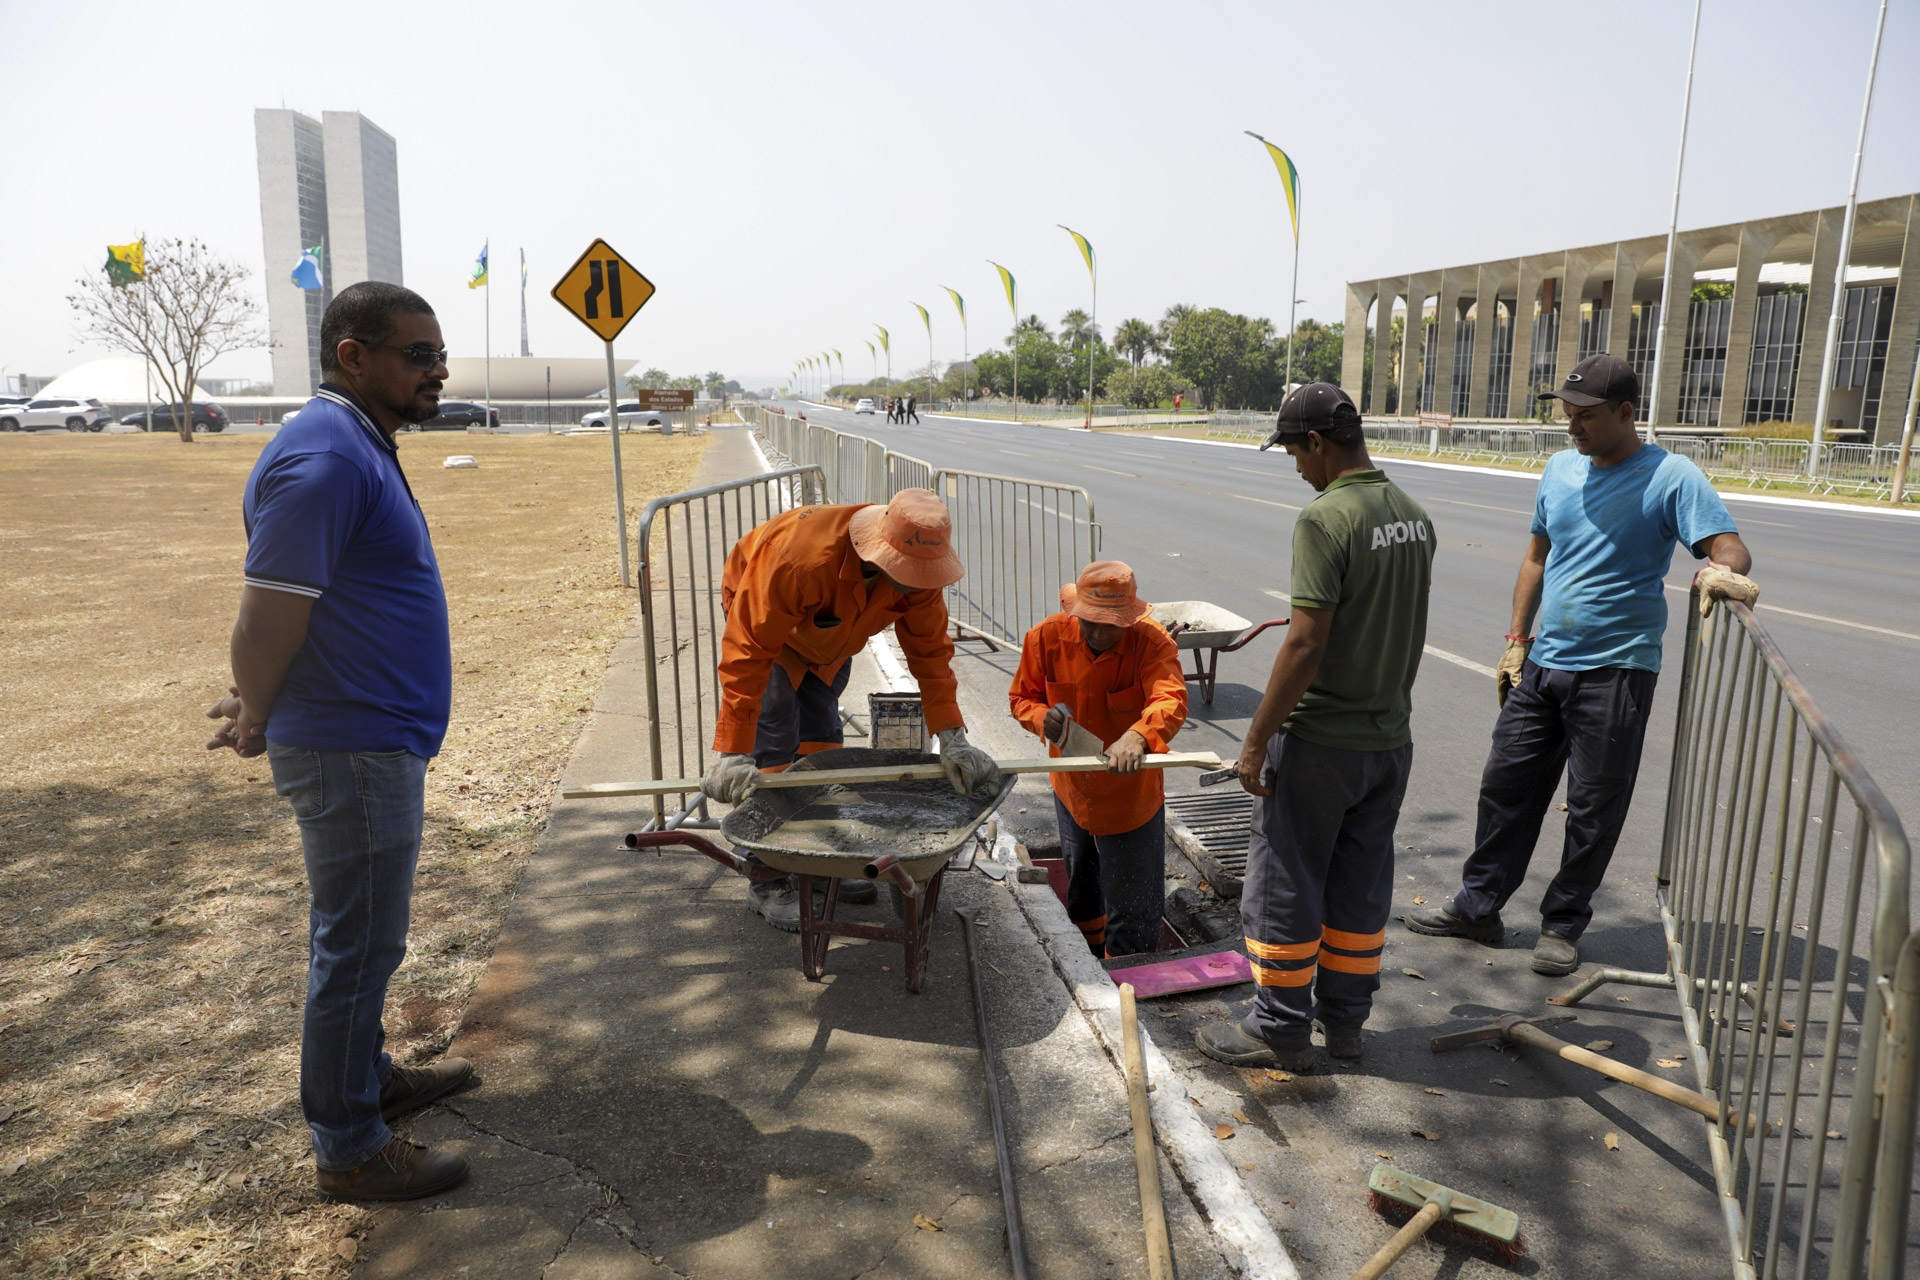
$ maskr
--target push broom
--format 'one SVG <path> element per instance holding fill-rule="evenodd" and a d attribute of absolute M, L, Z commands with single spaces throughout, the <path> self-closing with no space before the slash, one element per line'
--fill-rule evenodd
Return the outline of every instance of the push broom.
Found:
<path fill-rule="evenodd" d="M 1520 1236 L 1517 1216 L 1511 1211 L 1415 1176 L 1384 1163 L 1376 1165 L 1369 1180 L 1371 1208 L 1392 1220 L 1414 1211 L 1395 1236 L 1352 1276 L 1352 1280 L 1376 1280 L 1430 1230 L 1489 1248 L 1513 1263 L 1527 1251 Z"/>

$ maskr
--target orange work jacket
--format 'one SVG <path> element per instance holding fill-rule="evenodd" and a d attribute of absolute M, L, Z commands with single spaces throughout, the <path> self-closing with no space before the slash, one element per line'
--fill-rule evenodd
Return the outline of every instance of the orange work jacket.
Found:
<path fill-rule="evenodd" d="M 772 664 L 779 662 L 796 688 L 809 672 L 829 683 L 870 638 L 892 625 L 911 674 L 918 680 L 929 733 L 963 725 L 951 663 L 953 651 L 943 593 L 938 589 L 897 593 L 882 575 L 868 580 L 847 531 L 857 505 L 816 505 L 796 508 L 775 516 L 740 538 L 727 556 L 721 598 L 727 621 L 718 650 L 721 697 L 712 749 L 724 753 L 750 753 Z"/>
<path fill-rule="evenodd" d="M 1029 630 L 1009 697 L 1013 716 L 1025 727 L 1043 739 L 1045 714 L 1054 703 L 1064 702 L 1082 725 L 1109 747 L 1129 730 L 1138 730 L 1151 752 L 1165 752 L 1187 716 L 1187 690 L 1175 643 L 1157 623 L 1144 618 L 1129 628 L 1111 650 L 1096 655 L 1082 639 L 1077 618 L 1058 612 Z M 1051 773 L 1053 789 L 1075 820 L 1092 835 L 1120 834 L 1144 825 L 1162 805 L 1164 792 L 1160 770 L 1141 770 L 1138 774 Z M 1049 746 L 1049 756 L 1059 756 L 1059 748 Z"/>

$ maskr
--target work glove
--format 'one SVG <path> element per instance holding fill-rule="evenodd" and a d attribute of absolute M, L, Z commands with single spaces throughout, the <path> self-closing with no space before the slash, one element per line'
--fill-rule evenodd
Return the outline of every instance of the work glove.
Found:
<path fill-rule="evenodd" d="M 1524 664 L 1533 642 L 1532 638 L 1508 635 L 1506 649 L 1498 663 L 1495 670 L 1497 704 L 1503 708 L 1509 691 L 1520 684 L 1524 673 Z"/>
<path fill-rule="evenodd" d="M 983 784 L 998 779 L 999 767 L 990 755 L 968 743 L 964 728 L 957 727 L 941 731 L 937 736 L 940 746 L 940 760 L 947 778 L 958 795 L 967 795 Z"/>
<path fill-rule="evenodd" d="M 712 800 L 732 805 L 740 804 L 749 798 L 757 788 L 760 780 L 760 771 L 753 756 L 749 754 L 721 754 L 702 780 L 702 791 Z"/>
<path fill-rule="evenodd" d="M 1694 583 L 1699 590 L 1699 610 L 1703 617 L 1710 616 L 1715 601 L 1721 599 L 1735 600 L 1751 608 L 1757 600 L 1759 588 L 1755 582 L 1722 564 L 1711 561 L 1697 573 Z"/>

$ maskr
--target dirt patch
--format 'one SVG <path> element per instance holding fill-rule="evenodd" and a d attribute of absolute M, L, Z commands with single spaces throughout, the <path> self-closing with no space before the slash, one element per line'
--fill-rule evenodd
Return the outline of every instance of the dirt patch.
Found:
<path fill-rule="evenodd" d="M 0 755 L 10 766 L 0 785 L 0 1272 L 36 1276 L 326 1275 L 350 1266 L 339 1245 L 368 1215 L 318 1198 L 297 1096 L 297 1058 L 305 982 L 307 897 L 297 831 L 263 761 L 205 752 L 205 708 L 227 687 L 227 639 L 241 587 L 240 488 L 266 437 L 245 434 L 183 446 L 171 437 L 0 437 L 0 707 Z M 538 436 L 406 436 L 401 455 L 429 521 L 449 596 L 454 662 L 453 727 L 427 778 L 426 825 L 408 950 L 387 1005 L 388 1049 L 403 1062 L 443 1050 L 493 946 L 515 882 L 546 820 L 553 786 L 634 601 L 619 585 L 606 441 Z M 629 505 L 686 487 L 705 445 L 701 438 L 630 435 L 622 440 Z M 474 454 L 478 470 L 443 470 L 452 453 Z"/>

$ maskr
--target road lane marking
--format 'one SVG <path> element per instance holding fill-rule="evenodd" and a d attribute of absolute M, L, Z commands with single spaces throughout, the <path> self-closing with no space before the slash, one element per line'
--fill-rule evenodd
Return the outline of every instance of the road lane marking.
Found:
<path fill-rule="evenodd" d="M 1279 473 L 1274 471 L 1263 469 L 1239 467 L 1229 465 L 1226 469 L 1234 470 L 1248 474 L 1252 474 L 1264 476 L 1271 476 Z"/>
<path fill-rule="evenodd" d="M 1127 478 L 1140 478 L 1136 473 L 1130 473 L 1122 471 L 1114 470 L 1090 464 L 1081 464 L 1088 469 Z"/>
<path fill-rule="evenodd" d="M 1536 513 L 1530 509 L 1518 509 L 1447 498 L 1433 495 L 1430 500 L 1464 506 L 1501 512 L 1531 516 Z"/>
<path fill-rule="evenodd" d="M 1229 494 L 1229 496 L 1242 500 L 1297 511 L 1303 510 L 1301 506 L 1239 494 Z"/>
<path fill-rule="evenodd" d="M 1027 457 L 1033 457 L 1034 455 L 1020 451 L 1001 448 L 997 448 L 996 451 L 1014 456 Z"/>
<path fill-rule="evenodd" d="M 1123 451 L 1116 451 L 1117 456 L 1123 456 L 1143 460 L 1159 462 L 1164 460 L 1160 456 L 1135 453 Z"/>
<path fill-rule="evenodd" d="M 1424 648 L 1425 653 L 1486 677 L 1494 677 L 1498 674 L 1494 668 L 1439 648 L 1428 643 Z"/>
<path fill-rule="evenodd" d="M 1765 613 L 1777 613 L 1803 619 L 1843 626 L 1913 641 L 1920 641 L 1920 634 L 1913 633 L 1861 623 L 1835 617 L 1785 608 L 1774 604 L 1763 606 L 1762 621 Z M 1666 590 L 1685 595 L 1691 595 L 1691 587 L 1682 587 L 1670 583 L 1664 584 Z"/>

